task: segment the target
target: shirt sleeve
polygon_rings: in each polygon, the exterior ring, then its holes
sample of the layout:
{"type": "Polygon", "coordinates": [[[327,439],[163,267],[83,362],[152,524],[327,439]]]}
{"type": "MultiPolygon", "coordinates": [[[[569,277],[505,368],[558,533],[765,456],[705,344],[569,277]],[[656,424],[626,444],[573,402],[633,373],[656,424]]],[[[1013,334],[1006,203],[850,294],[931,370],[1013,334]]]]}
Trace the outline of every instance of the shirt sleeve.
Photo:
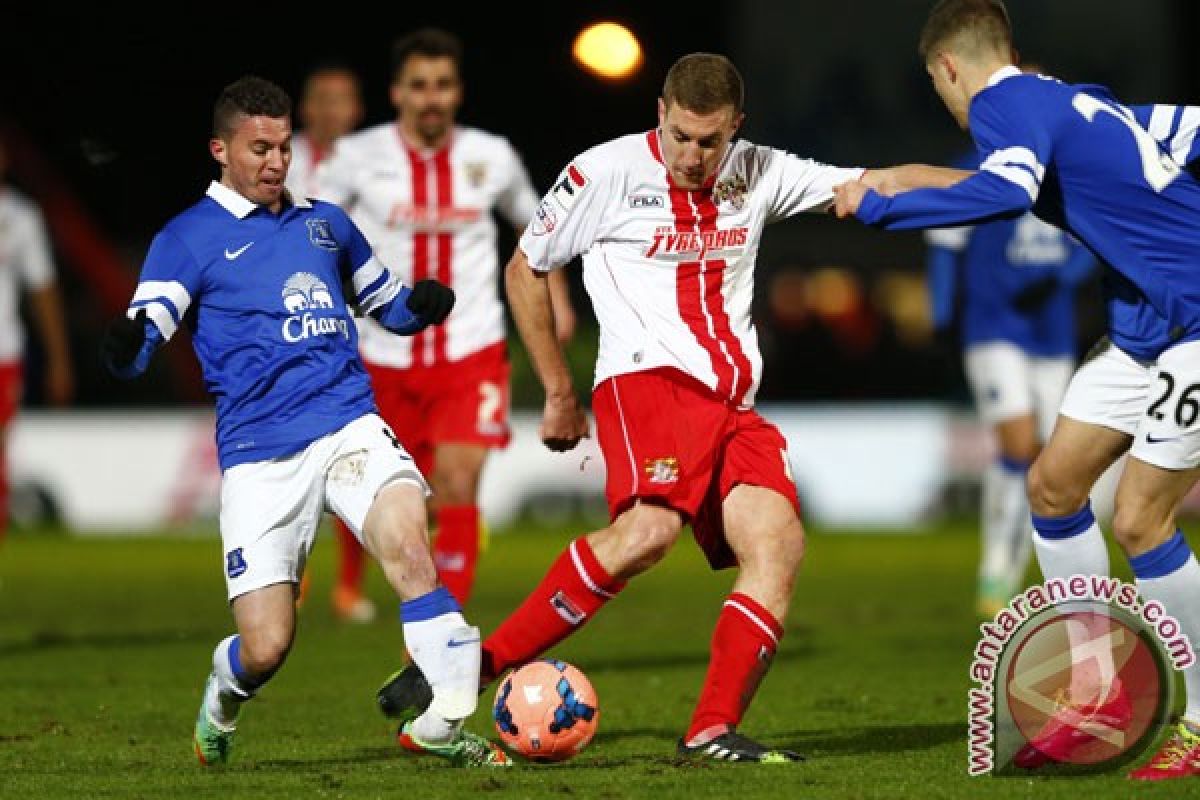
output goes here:
{"type": "Polygon", "coordinates": [[[341,250],[340,269],[342,278],[350,282],[354,292],[354,302],[364,314],[372,314],[396,297],[403,285],[399,277],[378,259],[363,234],[346,213],[339,208],[333,207],[327,210],[334,237],[341,250]]]}
{"type": "Polygon", "coordinates": [[[144,309],[165,342],[173,336],[195,299],[199,296],[202,285],[202,268],[185,244],[169,230],[163,230],[153,240],[146,256],[136,290],[127,312],[127,317],[135,318],[139,310],[144,309]]]}
{"type": "Polygon", "coordinates": [[[1177,163],[1183,166],[1190,166],[1200,160],[1200,138],[1196,135],[1200,127],[1200,107],[1161,104],[1132,106],[1130,108],[1139,124],[1170,153],[1177,163]]]}
{"type": "Polygon", "coordinates": [[[508,142],[504,141],[503,146],[506,181],[504,188],[497,198],[496,209],[513,226],[522,228],[528,225],[535,213],[538,206],[538,198],[528,174],[519,156],[508,142]]]}
{"type": "Polygon", "coordinates": [[[774,185],[767,215],[770,220],[778,220],[804,212],[825,212],[833,202],[833,188],[841,184],[859,179],[865,170],[861,168],[840,168],[777,150],[772,150],[766,176],[774,185]]]}
{"type": "Polygon", "coordinates": [[[953,226],[1012,216],[1030,210],[1038,199],[1052,147],[1050,136],[1041,123],[1023,106],[1021,97],[1014,90],[1005,90],[1001,85],[979,94],[971,105],[970,126],[981,156],[979,172],[949,188],[914,190],[886,198],[873,191],[867,192],[856,214],[863,222],[892,230],[953,226]]]}
{"type": "Polygon", "coordinates": [[[595,242],[604,219],[614,180],[610,173],[576,158],[557,178],[553,187],[536,208],[533,218],[520,239],[519,245],[533,268],[542,271],[549,271],[564,265],[575,257],[588,251],[595,242]]]}
{"type": "Polygon", "coordinates": [[[19,233],[13,237],[16,251],[16,260],[21,278],[25,286],[30,289],[42,289],[54,282],[55,273],[49,240],[42,215],[33,205],[26,207],[28,213],[22,214],[19,233]]]}

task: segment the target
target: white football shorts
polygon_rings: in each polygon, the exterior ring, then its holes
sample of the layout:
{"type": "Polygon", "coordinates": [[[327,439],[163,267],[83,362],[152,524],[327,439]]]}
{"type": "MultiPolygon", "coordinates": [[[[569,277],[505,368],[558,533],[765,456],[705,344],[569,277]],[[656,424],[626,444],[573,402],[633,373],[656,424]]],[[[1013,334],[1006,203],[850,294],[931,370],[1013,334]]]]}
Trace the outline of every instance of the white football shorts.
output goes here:
{"type": "Polygon", "coordinates": [[[1045,441],[1049,437],[1074,368],[1074,361],[1068,357],[1049,358],[1032,355],[1011,342],[995,341],[969,346],[964,353],[965,372],[980,416],[985,423],[991,425],[1028,414],[1035,414],[1040,435],[1045,441]]]}
{"type": "Polygon", "coordinates": [[[1131,456],[1152,465],[1171,470],[1189,469],[1200,465],[1200,340],[1174,345],[1163,352],[1155,363],[1138,361],[1108,341],[1097,348],[1072,379],[1061,409],[1063,415],[1083,422],[1107,427],[1134,437],[1130,451],[1131,456]]]}
{"type": "Polygon", "coordinates": [[[394,482],[409,481],[429,495],[429,487],[409,454],[399,444],[387,425],[377,414],[368,414],[311,443],[305,450],[285,457],[237,465],[223,472],[221,491],[220,526],[229,599],[277,583],[299,581],[325,510],[329,510],[344,521],[361,543],[365,519],[378,492],[394,482]]]}

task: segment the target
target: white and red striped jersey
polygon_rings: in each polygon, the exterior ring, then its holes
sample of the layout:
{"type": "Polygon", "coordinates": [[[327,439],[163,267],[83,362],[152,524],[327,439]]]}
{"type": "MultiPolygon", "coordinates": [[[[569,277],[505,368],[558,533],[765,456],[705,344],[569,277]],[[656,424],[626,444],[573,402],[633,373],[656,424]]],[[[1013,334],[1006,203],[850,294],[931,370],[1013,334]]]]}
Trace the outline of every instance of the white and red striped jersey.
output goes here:
{"type": "Polygon", "coordinates": [[[292,156],[285,185],[293,197],[319,198],[318,167],[331,153],[332,149],[323,149],[316,147],[307,135],[302,131],[295,134],[292,139],[292,156]]]}
{"type": "Polygon", "coordinates": [[[48,286],[56,279],[50,247],[41,213],[33,202],[18,192],[9,188],[0,187],[0,363],[11,363],[21,359],[24,343],[24,335],[19,314],[19,293],[21,288],[38,289],[48,286]]]}
{"type": "Polygon", "coordinates": [[[835,185],[860,177],[864,170],[833,167],[744,141],[733,142],[708,187],[696,192],[675,187],[664,167],[657,130],[618,138],[587,151],[570,164],[541,203],[519,243],[533,268],[548,271],[583,255],[584,281],[600,325],[600,344],[595,376],[596,385],[611,376],[661,367],[678,368],[743,408],[752,406],[761,377],[762,361],[751,316],[754,270],[763,225],[805,211],[824,211],[831,205],[835,185]]]}
{"type": "Polygon", "coordinates": [[[396,123],[388,123],[345,136],[336,143],[334,155],[319,169],[319,197],[345,206],[382,261],[408,285],[432,277],[456,290],[456,306],[446,322],[408,338],[389,333],[372,320],[360,320],[360,348],[365,361],[391,367],[428,366],[456,361],[506,339],[504,312],[498,292],[497,228],[491,211],[496,210],[516,228],[527,224],[539,202],[526,171],[512,146],[502,137],[472,128],[457,127],[446,146],[434,152],[419,151],[404,141],[396,123]]]}

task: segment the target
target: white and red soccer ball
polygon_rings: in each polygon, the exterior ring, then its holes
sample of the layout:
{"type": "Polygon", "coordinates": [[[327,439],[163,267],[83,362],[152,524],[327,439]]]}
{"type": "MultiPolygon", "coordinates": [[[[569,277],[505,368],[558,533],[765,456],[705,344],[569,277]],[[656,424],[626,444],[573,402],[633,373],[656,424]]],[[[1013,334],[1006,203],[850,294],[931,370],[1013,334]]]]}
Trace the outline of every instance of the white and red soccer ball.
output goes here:
{"type": "Polygon", "coordinates": [[[566,662],[547,659],[532,662],[510,673],[498,686],[492,715],[500,738],[510,750],[532,761],[545,762],[564,761],[578,754],[591,740],[597,729],[599,714],[595,690],[581,671],[566,662]]]}

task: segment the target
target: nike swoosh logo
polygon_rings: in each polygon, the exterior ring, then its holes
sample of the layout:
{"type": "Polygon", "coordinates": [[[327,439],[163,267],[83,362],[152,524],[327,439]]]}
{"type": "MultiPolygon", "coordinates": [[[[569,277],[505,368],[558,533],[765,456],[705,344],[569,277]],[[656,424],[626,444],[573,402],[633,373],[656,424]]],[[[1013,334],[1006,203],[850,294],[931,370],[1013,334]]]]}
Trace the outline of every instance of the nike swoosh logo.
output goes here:
{"type": "Polygon", "coordinates": [[[251,242],[236,250],[231,251],[227,248],[225,249],[224,254],[225,258],[230,261],[234,260],[244,253],[248,248],[252,246],[254,242],[251,242]]]}
{"type": "Polygon", "coordinates": [[[447,647],[452,648],[460,647],[480,642],[480,639],[476,638],[477,639],[461,640],[450,639],[447,643],[447,647]]]}
{"type": "Polygon", "coordinates": [[[1178,440],[1179,437],[1156,438],[1147,433],[1146,438],[1147,443],[1160,443],[1174,441],[1178,440]]]}

